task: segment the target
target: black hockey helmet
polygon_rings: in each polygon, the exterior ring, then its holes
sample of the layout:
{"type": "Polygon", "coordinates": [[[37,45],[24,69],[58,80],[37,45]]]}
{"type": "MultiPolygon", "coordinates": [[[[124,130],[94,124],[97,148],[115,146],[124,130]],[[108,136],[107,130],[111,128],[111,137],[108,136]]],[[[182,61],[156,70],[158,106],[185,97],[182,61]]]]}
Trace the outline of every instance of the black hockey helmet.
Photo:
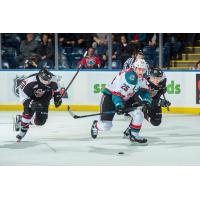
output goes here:
{"type": "Polygon", "coordinates": [[[150,69],[150,76],[157,77],[163,77],[163,73],[161,69],[159,68],[154,68],[150,69]]]}
{"type": "Polygon", "coordinates": [[[44,68],[40,70],[38,74],[38,75],[42,80],[46,81],[50,81],[52,78],[53,74],[50,72],[49,72],[47,68],[44,68]]]}

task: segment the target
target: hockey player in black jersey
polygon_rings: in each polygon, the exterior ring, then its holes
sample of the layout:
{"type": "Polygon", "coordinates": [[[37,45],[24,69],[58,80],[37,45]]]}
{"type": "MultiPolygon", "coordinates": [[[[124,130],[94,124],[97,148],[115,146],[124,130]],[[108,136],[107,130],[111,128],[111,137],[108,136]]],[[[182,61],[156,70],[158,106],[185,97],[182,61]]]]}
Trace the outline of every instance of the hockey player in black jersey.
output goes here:
{"type": "Polygon", "coordinates": [[[145,117],[151,124],[155,126],[159,126],[161,124],[162,118],[162,107],[168,107],[172,104],[169,101],[164,98],[164,94],[165,94],[167,90],[166,85],[167,79],[165,75],[161,70],[160,68],[153,68],[150,70],[150,74],[146,81],[148,81],[151,95],[153,101],[150,107],[146,107],[146,109],[144,112],[145,117]]]}
{"type": "Polygon", "coordinates": [[[22,102],[24,110],[22,114],[23,115],[16,115],[14,124],[15,130],[19,132],[16,137],[18,139],[18,143],[25,136],[29,128],[29,125],[35,125],[40,126],[44,125],[48,117],[48,110],[51,98],[54,97],[54,101],[55,107],[59,107],[62,103],[62,97],[60,93],[60,89],[58,84],[57,77],[46,69],[46,68],[39,70],[39,73],[34,74],[23,80],[21,84],[19,89],[20,101],[22,102]]]}

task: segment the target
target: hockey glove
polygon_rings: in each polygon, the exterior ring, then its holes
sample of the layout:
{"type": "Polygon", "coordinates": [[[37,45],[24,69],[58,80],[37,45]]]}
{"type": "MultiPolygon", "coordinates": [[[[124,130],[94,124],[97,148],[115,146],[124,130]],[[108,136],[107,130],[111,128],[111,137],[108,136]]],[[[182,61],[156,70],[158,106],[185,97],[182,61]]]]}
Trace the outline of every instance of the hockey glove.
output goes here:
{"type": "Polygon", "coordinates": [[[54,96],[54,104],[57,109],[62,103],[62,97],[60,93],[55,93],[54,96]]]}
{"type": "Polygon", "coordinates": [[[168,100],[160,99],[158,103],[158,106],[165,107],[169,107],[171,104],[168,100]]]}
{"type": "Polygon", "coordinates": [[[36,101],[32,100],[31,102],[30,100],[29,108],[32,108],[30,109],[36,112],[40,112],[44,110],[44,108],[42,104],[38,101],[36,101]]]}
{"type": "Polygon", "coordinates": [[[116,104],[116,113],[119,115],[121,115],[125,113],[125,108],[122,104],[118,104],[117,106],[116,104]]]}
{"type": "Polygon", "coordinates": [[[148,106],[152,105],[151,104],[151,100],[147,98],[143,98],[145,99],[142,99],[142,104],[148,106]]]}
{"type": "Polygon", "coordinates": [[[165,94],[167,90],[167,87],[161,87],[160,92],[161,94],[165,94]]]}

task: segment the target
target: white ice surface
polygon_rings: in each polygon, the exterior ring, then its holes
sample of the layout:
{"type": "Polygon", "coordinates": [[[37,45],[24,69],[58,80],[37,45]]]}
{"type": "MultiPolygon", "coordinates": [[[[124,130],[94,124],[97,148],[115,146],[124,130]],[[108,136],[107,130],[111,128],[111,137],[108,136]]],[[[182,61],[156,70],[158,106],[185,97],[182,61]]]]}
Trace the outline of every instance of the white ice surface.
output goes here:
{"type": "MultiPolygon", "coordinates": [[[[200,165],[200,116],[194,115],[164,115],[162,124],[158,127],[154,127],[145,120],[140,134],[148,139],[148,145],[132,143],[127,139],[122,138],[123,132],[129,124],[129,119],[122,116],[117,116],[113,122],[113,129],[109,132],[102,132],[96,140],[90,138],[90,129],[92,121],[98,117],[92,117],[80,119],[74,119],[66,112],[50,112],[48,121],[43,127],[31,127],[21,144],[16,142],[15,133],[12,128],[12,118],[17,112],[0,112],[0,165],[43,165],[48,166],[67,165],[65,166],[78,165],[90,166],[97,165],[104,165],[108,166],[119,165],[151,165],[155,166],[166,165],[200,165]],[[123,151],[123,156],[117,153],[123,151]]],[[[83,111],[76,114],[85,115],[83,111]]]]}

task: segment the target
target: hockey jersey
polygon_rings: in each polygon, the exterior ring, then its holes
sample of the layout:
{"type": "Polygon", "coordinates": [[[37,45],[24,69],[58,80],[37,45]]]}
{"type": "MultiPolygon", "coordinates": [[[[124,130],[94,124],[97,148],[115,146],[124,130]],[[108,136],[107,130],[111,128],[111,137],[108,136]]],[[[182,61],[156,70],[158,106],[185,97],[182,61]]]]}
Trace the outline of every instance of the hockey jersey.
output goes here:
{"type": "Polygon", "coordinates": [[[119,73],[110,84],[106,85],[104,90],[103,91],[104,94],[112,95],[112,100],[115,105],[120,104],[118,103],[123,103],[124,101],[128,101],[131,97],[140,90],[144,90],[143,95],[145,92],[145,98],[149,98],[149,100],[151,99],[149,91],[149,86],[148,88],[147,82],[145,78],[139,78],[135,72],[134,72],[133,68],[130,68],[126,70],[123,70],[120,72],[119,73]]]}
{"type": "Polygon", "coordinates": [[[29,99],[33,100],[37,100],[44,104],[44,105],[48,105],[53,95],[53,93],[58,92],[60,92],[60,87],[58,83],[57,77],[55,76],[52,77],[50,84],[46,85],[45,85],[40,82],[37,74],[34,74],[30,76],[22,81],[19,88],[19,94],[21,103],[23,103],[27,100],[29,99]]]}

